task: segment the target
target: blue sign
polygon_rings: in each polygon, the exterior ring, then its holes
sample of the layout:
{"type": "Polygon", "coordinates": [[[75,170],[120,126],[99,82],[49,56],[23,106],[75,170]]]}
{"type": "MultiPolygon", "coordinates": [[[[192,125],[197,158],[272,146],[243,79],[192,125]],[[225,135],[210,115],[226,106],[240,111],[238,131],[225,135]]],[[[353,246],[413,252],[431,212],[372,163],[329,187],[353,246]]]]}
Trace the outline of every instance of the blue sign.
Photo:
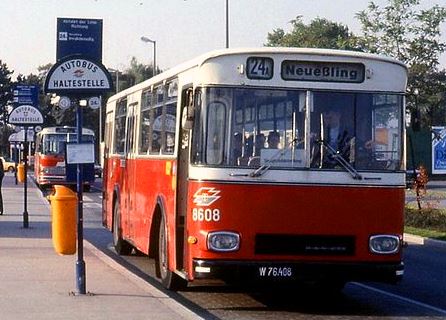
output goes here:
{"type": "Polygon", "coordinates": [[[16,85],[13,90],[13,103],[17,104],[18,105],[27,105],[38,106],[39,104],[38,98],[39,90],[39,86],[35,85],[16,85]]]}
{"type": "Polygon", "coordinates": [[[58,61],[65,57],[72,55],[77,54],[87,57],[96,61],[102,61],[102,19],[89,19],[67,18],[57,18],[57,48],[56,59],[58,61]]]}
{"type": "Polygon", "coordinates": [[[446,127],[432,127],[432,174],[446,174],[446,127]]]}

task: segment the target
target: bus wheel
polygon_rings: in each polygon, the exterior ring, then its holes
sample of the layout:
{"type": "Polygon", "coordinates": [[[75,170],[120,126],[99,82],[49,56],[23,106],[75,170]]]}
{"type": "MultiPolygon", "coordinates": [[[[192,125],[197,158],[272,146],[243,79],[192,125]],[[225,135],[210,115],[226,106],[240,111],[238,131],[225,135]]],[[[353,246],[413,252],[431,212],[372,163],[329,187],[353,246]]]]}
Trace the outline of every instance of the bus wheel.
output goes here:
{"type": "Polygon", "coordinates": [[[119,203],[116,203],[114,207],[113,218],[113,244],[116,251],[119,255],[128,255],[130,254],[132,250],[132,246],[126,241],[122,238],[121,230],[120,215],[120,208],[119,203]]]}
{"type": "Polygon", "coordinates": [[[163,286],[170,290],[176,291],[184,289],[187,285],[187,281],[182,278],[173,272],[169,270],[168,263],[167,237],[166,230],[165,220],[164,215],[161,219],[159,232],[158,255],[158,265],[159,273],[163,286]]]}

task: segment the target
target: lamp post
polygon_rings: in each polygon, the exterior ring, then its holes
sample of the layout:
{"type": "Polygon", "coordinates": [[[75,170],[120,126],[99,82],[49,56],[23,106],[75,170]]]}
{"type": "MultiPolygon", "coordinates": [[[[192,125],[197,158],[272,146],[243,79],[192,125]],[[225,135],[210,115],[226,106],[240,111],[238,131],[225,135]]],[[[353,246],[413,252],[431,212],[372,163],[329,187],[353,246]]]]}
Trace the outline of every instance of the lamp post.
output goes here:
{"type": "Polygon", "coordinates": [[[155,76],[157,72],[156,71],[156,41],[154,40],[152,40],[144,36],[142,36],[141,39],[143,42],[148,43],[152,43],[153,45],[153,76],[155,76]]]}
{"type": "Polygon", "coordinates": [[[229,48],[229,0],[226,0],[226,48],[229,48]]]}
{"type": "Polygon", "coordinates": [[[116,79],[116,93],[120,92],[119,91],[119,70],[111,68],[108,68],[108,71],[115,73],[116,79]]]}

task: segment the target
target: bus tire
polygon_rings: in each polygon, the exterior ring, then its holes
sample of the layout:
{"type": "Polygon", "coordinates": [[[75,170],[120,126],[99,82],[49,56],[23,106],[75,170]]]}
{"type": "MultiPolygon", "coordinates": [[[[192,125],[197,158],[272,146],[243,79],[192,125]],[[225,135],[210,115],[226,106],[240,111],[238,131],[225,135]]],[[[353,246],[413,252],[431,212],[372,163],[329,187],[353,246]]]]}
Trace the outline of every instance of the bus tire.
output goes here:
{"type": "Polygon", "coordinates": [[[112,232],[113,236],[113,244],[116,251],[119,255],[128,255],[130,254],[132,250],[132,246],[126,241],[122,238],[121,225],[120,212],[120,208],[119,203],[115,203],[114,209],[113,212],[113,228],[112,232]]]}
{"type": "Polygon", "coordinates": [[[162,285],[166,288],[173,291],[181,290],[187,287],[187,281],[182,278],[170,270],[168,266],[169,259],[167,247],[167,235],[166,230],[165,219],[162,215],[159,227],[158,257],[157,266],[161,280],[162,285]]]}

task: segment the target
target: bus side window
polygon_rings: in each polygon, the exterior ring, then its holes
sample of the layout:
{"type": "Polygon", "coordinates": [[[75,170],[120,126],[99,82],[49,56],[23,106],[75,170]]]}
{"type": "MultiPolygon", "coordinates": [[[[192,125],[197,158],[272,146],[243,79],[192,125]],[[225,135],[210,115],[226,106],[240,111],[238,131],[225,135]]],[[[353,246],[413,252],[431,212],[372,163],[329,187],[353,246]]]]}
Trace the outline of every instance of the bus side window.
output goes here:
{"type": "Polygon", "coordinates": [[[162,133],[164,137],[163,141],[164,145],[162,149],[162,154],[173,154],[174,152],[176,136],[176,120],[178,88],[178,82],[179,81],[175,80],[167,84],[165,88],[167,97],[165,101],[165,105],[164,124],[162,133]]]}
{"type": "Polygon", "coordinates": [[[152,94],[149,90],[142,92],[142,102],[140,116],[140,129],[139,152],[141,154],[147,154],[149,149],[150,143],[150,134],[151,118],[152,120],[151,113],[151,109],[150,109],[152,98],[152,94]]]}
{"type": "Polygon", "coordinates": [[[117,103],[116,113],[115,118],[115,134],[114,149],[114,153],[119,154],[124,154],[125,136],[125,127],[127,108],[127,99],[123,99],[117,103]]]}

